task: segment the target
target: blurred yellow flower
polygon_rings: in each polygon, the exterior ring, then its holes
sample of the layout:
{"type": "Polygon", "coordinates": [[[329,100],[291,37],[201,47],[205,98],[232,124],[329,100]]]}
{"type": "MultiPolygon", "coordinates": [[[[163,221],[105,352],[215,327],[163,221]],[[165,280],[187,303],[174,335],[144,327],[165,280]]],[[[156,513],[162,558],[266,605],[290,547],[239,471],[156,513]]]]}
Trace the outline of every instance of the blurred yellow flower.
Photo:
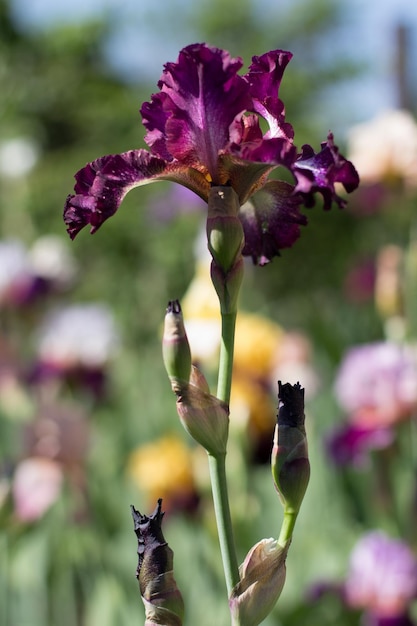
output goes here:
{"type": "Polygon", "coordinates": [[[275,363],[279,343],[283,336],[283,332],[281,328],[272,321],[259,315],[246,313],[241,313],[238,317],[236,327],[234,365],[236,372],[244,371],[246,375],[254,377],[258,379],[269,379],[275,363]]]}
{"type": "Polygon", "coordinates": [[[164,509],[169,508],[169,502],[189,499],[190,495],[194,495],[195,489],[192,455],[188,447],[176,435],[170,435],[140,446],[132,452],[128,461],[128,474],[138,488],[147,496],[150,501],[155,501],[159,498],[164,499],[164,509]]]}
{"type": "Polygon", "coordinates": [[[232,425],[238,424],[241,428],[247,428],[248,432],[257,439],[263,435],[270,436],[272,443],[272,437],[276,420],[276,401],[274,402],[272,393],[269,388],[251,378],[237,374],[234,378],[233,382],[230,406],[232,425]]]}
{"type": "MultiPolygon", "coordinates": [[[[195,275],[181,303],[187,335],[190,343],[194,362],[202,361],[208,364],[214,364],[219,352],[221,332],[221,322],[218,298],[210,278],[209,264],[201,260],[197,262],[195,275]]],[[[249,375],[259,378],[268,378],[275,362],[277,345],[283,334],[281,328],[273,322],[259,315],[240,312],[237,319],[235,342],[235,354],[234,361],[236,370],[243,369],[249,375]]]]}

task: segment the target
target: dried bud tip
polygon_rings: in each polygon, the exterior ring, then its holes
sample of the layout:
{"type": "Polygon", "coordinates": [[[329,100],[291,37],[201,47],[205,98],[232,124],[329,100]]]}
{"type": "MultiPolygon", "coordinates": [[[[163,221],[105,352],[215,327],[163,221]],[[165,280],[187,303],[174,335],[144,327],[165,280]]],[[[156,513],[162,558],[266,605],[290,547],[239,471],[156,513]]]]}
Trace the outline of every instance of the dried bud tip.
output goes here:
{"type": "Polygon", "coordinates": [[[294,385],[287,383],[283,384],[278,380],[278,385],[279,389],[278,393],[279,405],[279,409],[277,419],[279,425],[286,425],[294,427],[298,427],[303,426],[305,418],[304,411],[304,395],[305,391],[298,382],[294,385]]]}
{"type": "Polygon", "coordinates": [[[179,314],[182,312],[179,300],[171,300],[173,301],[169,301],[166,310],[166,314],[170,313],[179,314]]]}
{"type": "Polygon", "coordinates": [[[164,513],[162,510],[162,499],[158,499],[157,505],[151,516],[143,515],[132,505],[130,506],[134,525],[134,531],[138,540],[138,566],[136,572],[136,576],[138,579],[144,558],[145,550],[157,544],[166,544],[165,539],[162,533],[161,526],[164,513]]]}

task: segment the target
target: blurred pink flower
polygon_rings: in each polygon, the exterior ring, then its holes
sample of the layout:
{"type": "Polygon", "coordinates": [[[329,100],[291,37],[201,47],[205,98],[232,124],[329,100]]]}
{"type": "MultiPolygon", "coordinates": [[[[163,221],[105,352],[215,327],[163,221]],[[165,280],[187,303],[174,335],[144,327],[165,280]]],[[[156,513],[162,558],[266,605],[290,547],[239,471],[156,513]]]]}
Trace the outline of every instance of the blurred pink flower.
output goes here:
{"type": "Polygon", "coordinates": [[[397,619],[391,623],[406,623],[408,608],[417,595],[417,563],[416,558],[407,544],[399,540],[390,538],[381,531],[373,531],[366,534],[358,541],[351,554],[348,574],[344,586],[344,595],[346,603],[353,608],[363,610],[373,618],[371,623],[376,623],[385,618],[397,619]]]}
{"type": "Polygon", "coordinates": [[[409,611],[411,605],[417,596],[417,562],[416,557],[408,545],[401,540],[390,538],[380,530],[373,530],[363,535],[355,545],[351,554],[346,579],[340,582],[323,580],[313,584],[308,593],[310,601],[315,602],[325,594],[330,593],[337,595],[349,609],[362,611],[360,623],[363,626],[415,626],[409,611]]]}
{"type": "Polygon", "coordinates": [[[410,417],[417,408],[417,362],[415,349],[410,345],[401,345],[387,341],[350,348],[344,357],[335,381],[335,394],[348,419],[337,426],[327,438],[326,446],[330,456],[335,463],[340,465],[351,464],[362,466],[367,460],[369,451],[386,448],[394,442],[395,434],[393,428],[397,423],[410,417]]]}
{"type": "Polygon", "coordinates": [[[63,479],[63,475],[61,467],[58,463],[52,460],[40,457],[31,457],[20,462],[17,467],[14,476],[12,486],[12,491],[15,513],[18,519],[23,522],[32,522],[41,518],[56,501],[60,495],[63,479]]]}
{"type": "Polygon", "coordinates": [[[359,346],[350,349],[346,354],[340,367],[335,384],[335,391],[339,404],[349,416],[350,421],[359,423],[363,426],[373,427],[390,426],[401,420],[409,417],[417,407],[417,362],[415,349],[410,345],[401,345],[388,341],[359,346]]]}

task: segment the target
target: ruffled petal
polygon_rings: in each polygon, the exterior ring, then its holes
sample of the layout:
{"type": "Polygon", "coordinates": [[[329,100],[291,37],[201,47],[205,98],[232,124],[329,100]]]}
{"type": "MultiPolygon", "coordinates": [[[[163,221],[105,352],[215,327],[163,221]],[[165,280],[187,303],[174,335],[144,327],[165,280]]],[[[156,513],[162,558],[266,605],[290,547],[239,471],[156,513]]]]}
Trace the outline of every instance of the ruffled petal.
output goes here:
{"type": "Polygon", "coordinates": [[[229,128],[236,118],[251,107],[248,82],[237,74],[242,65],[241,59],[232,57],[225,51],[202,44],[193,44],[180,51],[177,63],[167,63],[158,85],[163,95],[153,97],[152,102],[142,107],[141,111],[144,125],[149,129],[145,140],[159,156],[166,158],[167,153],[184,164],[193,167],[204,166],[216,185],[218,153],[229,143],[229,128]]]}
{"type": "Polygon", "coordinates": [[[247,256],[251,256],[255,264],[265,265],[274,257],[279,255],[281,249],[291,247],[300,235],[300,225],[307,225],[307,218],[298,210],[303,199],[298,195],[294,193],[294,187],[286,182],[278,181],[270,181],[252,196],[249,202],[242,206],[239,214],[245,234],[245,243],[242,253],[247,256]]]}
{"type": "Polygon", "coordinates": [[[349,194],[359,186],[359,176],[352,163],[344,158],[339,152],[338,148],[333,141],[333,135],[330,133],[326,142],[321,143],[321,151],[316,154],[311,146],[303,145],[301,157],[294,163],[293,172],[297,182],[295,191],[304,194],[306,206],[315,206],[314,192],[320,192],[323,197],[325,210],[330,209],[334,200],[342,209],[347,202],[337,195],[334,186],[336,182],[342,183],[345,189],[349,194]]]}
{"type": "Polygon", "coordinates": [[[264,138],[280,137],[293,138],[294,132],[291,124],[285,122],[285,111],[283,102],[278,97],[280,86],[284,71],[291,59],[293,55],[289,52],[281,50],[275,50],[252,58],[252,63],[246,76],[250,86],[250,91],[253,101],[253,110],[260,115],[268,122],[270,129],[264,138]]]}
{"type": "Polygon", "coordinates": [[[70,236],[73,240],[83,227],[87,225],[91,226],[90,232],[94,233],[104,222],[116,212],[125,196],[132,188],[159,180],[170,180],[184,185],[205,199],[207,199],[209,184],[202,174],[196,171],[174,163],[168,163],[164,160],[154,156],[145,150],[132,150],[121,154],[104,156],[87,165],[76,174],[75,194],[67,197],[64,212],[64,219],[70,236]]]}

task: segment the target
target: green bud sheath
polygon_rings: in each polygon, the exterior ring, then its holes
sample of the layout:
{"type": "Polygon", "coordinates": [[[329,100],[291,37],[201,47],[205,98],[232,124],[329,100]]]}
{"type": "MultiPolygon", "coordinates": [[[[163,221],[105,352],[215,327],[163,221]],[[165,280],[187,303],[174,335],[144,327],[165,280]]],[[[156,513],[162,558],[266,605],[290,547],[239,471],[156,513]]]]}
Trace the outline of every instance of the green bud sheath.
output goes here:
{"type": "Polygon", "coordinates": [[[288,383],[283,385],[279,381],[279,398],[280,402],[271,461],[271,465],[275,486],[278,492],[286,513],[298,513],[308,485],[310,474],[307,440],[304,424],[305,417],[304,412],[304,390],[299,384],[293,385],[288,383]]]}
{"type": "Polygon", "coordinates": [[[242,226],[238,216],[240,206],[238,197],[232,187],[222,186],[217,186],[210,189],[208,201],[208,213],[206,229],[207,235],[208,247],[215,263],[226,273],[231,269],[240,256],[244,241],[244,235],[242,226]]]}
{"type": "Polygon", "coordinates": [[[184,325],[182,313],[179,301],[175,300],[168,303],[164,323],[164,329],[162,347],[164,364],[169,377],[173,377],[183,381],[189,381],[191,370],[191,353],[189,344],[184,325]]]}
{"type": "Polygon", "coordinates": [[[138,540],[138,565],[136,573],[139,583],[140,592],[145,608],[146,621],[144,626],[182,626],[184,610],[183,600],[173,575],[173,553],[166,542],[162,533],[161,525],[164,514],[161,509],[162,501],[160,498],[154,512],[149,516],[143,515],[131,505],[131,510],[134,523],[134,530],[138,540]]]}
{"type": "Polygon", "coordinates": [[[240,256],[231,269],[227,273],[219,266],[213,260],[211,264],[211,278],[220,302],[221,313],[226,314],[237,313],[238,298],[244,274],[244,267],[243,258],[240,256]]]}

